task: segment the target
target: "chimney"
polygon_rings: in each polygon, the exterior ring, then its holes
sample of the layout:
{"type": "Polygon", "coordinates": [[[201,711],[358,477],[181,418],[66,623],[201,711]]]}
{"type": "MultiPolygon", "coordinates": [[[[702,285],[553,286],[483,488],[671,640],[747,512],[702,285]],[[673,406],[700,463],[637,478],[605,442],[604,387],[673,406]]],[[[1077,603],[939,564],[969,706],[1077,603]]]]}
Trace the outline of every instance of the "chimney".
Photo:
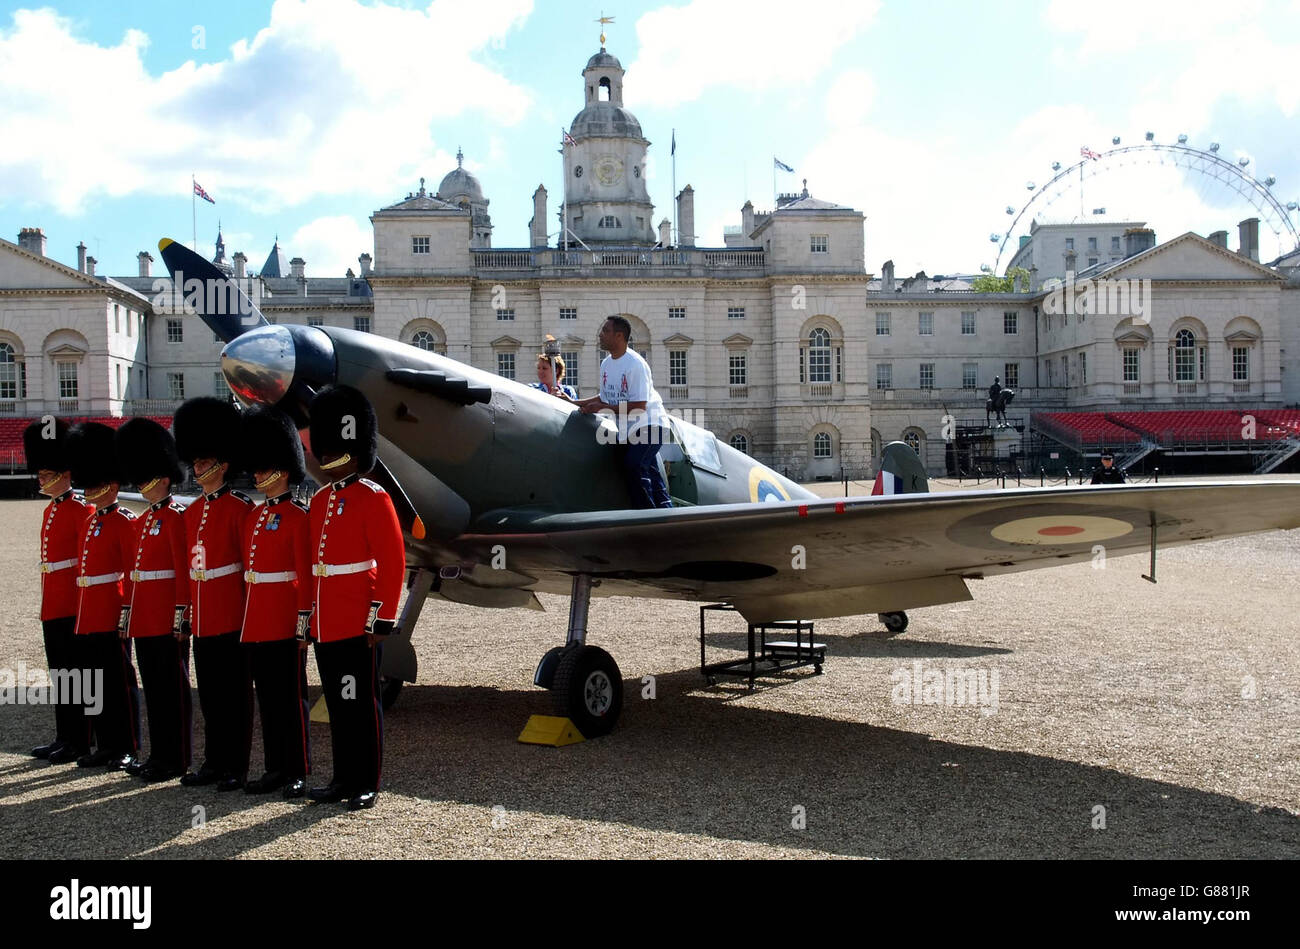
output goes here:
{"type": "Polygon", "coordinates": [[[95,274],[96,259],[92,256],[86,258],[86,272],[88,276],[94,276],[95,274]]]}
{"type": "Polygon", "coordinates": [[[1065,253],[1065,270],[1067,274],[1077,272],[1077,255],[1076,251],[1072,249],[1068,249],[1065,253]]]}
{"type": "Polygon", "coordinates": [[[41,228],[21,228],[18,237],[18,245],[34,254],[45,256],[46,246],[46,239],[41,228]]]}
{"type": "Polygon", "coordinates": [[[547,191],[540,183],[533,195],[533,216],[530,222],[530,243],[533,248],[543,248],[548,245],[547,234],[547,191]]]}
{"type": "Polygon", "coordinates": [[[1207,239],[1212,243],[1220,247],[1228,249],[1228,232],[1225,230],[1219,230],[1211,233],[1207,239]]]}
{"type": "Polygon", "coordinates": [[[82,241],[77,246],[77,252],[78,270],[84,273],[86,270],[86,245],[82,241]]]}
{"type": "Polygon", "coordinates": [[[290,262],[291,276],[296,279],[301,279],[305,277],[305,261],[300,257],[295,257],[290,262]]]}
{"type": "Polygon", "coordinates": [[[895,289],[895,266],[893,260],[888,260],[882,265],[881,280],[881,292],[892,293],[895,289]]]}
{"type": "Polygon", "coordinates": [[[1035,266],[1031,266],[1029,270],[1029,287],[1031,293],[1036,293],[1040,288],[1038,277],[1038,268],[1035,266]]]}
{"type": "Polygon", "coordinates": [[[747,200],[741,209],[742,219],[742,233],[747,240],[750,236],[755,228],[754,217],[754,208],[752,202],[747,200]]]}
{"type": "Polygon", "coordinates": [[[666,248],[671,246],[671,221],[666,217],[658,224],[659,244],[666,248]]]}
{"type": "Polygon", "coordinates": [[[368,277],[371,272],[372,258],[369,253],[362,253],[358,258],[360,269],[360,274],[362,278],[368,277]]]}
{"type": "Polygon", "coordinates": [[[1124,233],[1125,245],[1125,255],[1126,259],[1149,249],[1155,246],[1155,233],[1151,228],[1127,228],[1124,233]]]}
{"type": "Polygon", "coordinates": [[[151,277],[151,266],[154,259],[147,251],[142,251],[137,255],[138,261],[138,276],[144,278],[151,277]]]}
{"type": "Polygon", "coordinates": [[[247,257],[242,251],[238,251],[232,256],[233,272],[233,276],[238,279],[245,279],[247,275],[246,267],[247,261],[247,257]]]}
{"type": "Polygon", "coordinates": [[[695,247],[694,210],[694,194],[692,186],[688,184],[682,190],[677,197],[678,213],[678,245],[684,247],[695,247]]]}
{"type": "Polygon", "coordinates": [[[1240,245],[1238,253],[1254,261],[1259,262],[1259,238],[1258,233],[1259,219],[1252,217],[1239,222],[1239,239],[1240,245]]]}

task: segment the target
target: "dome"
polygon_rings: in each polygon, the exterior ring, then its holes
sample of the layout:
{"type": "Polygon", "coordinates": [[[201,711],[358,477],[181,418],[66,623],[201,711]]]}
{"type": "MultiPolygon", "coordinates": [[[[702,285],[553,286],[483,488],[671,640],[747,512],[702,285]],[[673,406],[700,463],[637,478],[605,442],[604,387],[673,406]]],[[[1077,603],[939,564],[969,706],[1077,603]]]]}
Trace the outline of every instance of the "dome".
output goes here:
{"type": "Polygon", "coordinates": [[[628,110],[608,102],[593,102],[575,116],[569,132],[576,140],[588,136],[610,137],[643,138],[642,130],[638,121],[628,110]]]}
{"type": "Polygon", "coordinates": [[[457,168],[448,173],[442,180],[436,193],[438,199],[456,204],[455,198],[465,197],[473,204],[482,203],[484,199],[481,186],[477,178],[463,168],[463,152],[458,149],[457,158],[457,168]]]}
{"type": "Polygon", "coordinates": [[[591,57],[587,63],[586,70],[590,70],[594,68],[611,68],[622,70],[621,63],[616,57],[611,54],[607,53],[603,46],[599,52],[591,57]]]}

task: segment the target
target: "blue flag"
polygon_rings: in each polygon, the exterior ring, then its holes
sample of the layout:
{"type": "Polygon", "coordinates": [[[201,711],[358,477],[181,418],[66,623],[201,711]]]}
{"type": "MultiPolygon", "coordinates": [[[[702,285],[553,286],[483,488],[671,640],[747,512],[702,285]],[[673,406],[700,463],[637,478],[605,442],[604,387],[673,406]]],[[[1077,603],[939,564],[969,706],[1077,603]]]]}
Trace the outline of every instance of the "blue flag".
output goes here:
{"type": "Polygon", "coordinates": [[[774,156],[774,167],[787,172],[793,173],[794,169],[774,156]]]}
{"type": "Polygon", "coordinates": [[[671,146],[670,155],[675,155],[676,146],[675,139],[675,129],[673,129],[672,136],[672,141],[671,146]]]}

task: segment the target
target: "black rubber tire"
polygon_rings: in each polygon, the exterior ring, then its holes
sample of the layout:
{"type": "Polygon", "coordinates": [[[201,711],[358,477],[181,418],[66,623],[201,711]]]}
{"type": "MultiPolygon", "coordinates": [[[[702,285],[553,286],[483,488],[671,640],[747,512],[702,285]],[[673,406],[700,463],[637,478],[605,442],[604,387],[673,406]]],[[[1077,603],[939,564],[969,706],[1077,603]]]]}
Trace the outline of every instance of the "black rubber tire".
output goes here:
{"type": "Polygon", "coordinates": [[[599,647],[580,645],[566,648],[557,666],[551,692],[553,706],[557,715],[569,718],[586,739],[607,734],[613,730],[621,713],[623,698],[623,684],[619,668],[611,656],[599,647]]]}
{"type": "Polygon", "coordinates": [[[385,677],[381,679],[380,688],[381,706],[384,711],[390,710],[395,703],[399,694],[404,686],[404,680],[385,677]]]}
{"type": "Polygon", "coordinates": [[[879,613],[878,617],[890,635],[899,635],[907,629],[909,622],[906,612],[902,611],[897,612],[879,613]]]}

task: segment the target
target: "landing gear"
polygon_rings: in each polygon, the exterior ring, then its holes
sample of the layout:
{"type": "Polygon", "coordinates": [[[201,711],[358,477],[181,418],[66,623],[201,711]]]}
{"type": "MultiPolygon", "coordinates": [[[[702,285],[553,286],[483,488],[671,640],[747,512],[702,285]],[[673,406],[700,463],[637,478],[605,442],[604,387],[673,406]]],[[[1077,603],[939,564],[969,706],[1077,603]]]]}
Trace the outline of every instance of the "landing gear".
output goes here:
{"type": "Polygon", "coordinates": [[[409,577],[407,597],[394,632],[383,639],[380,654],[380,692],[382,708],[385,712],[395,704],[404,682],[416,682],[418,665],[416,655],[411,641],[411,636],[426,600],[432,589],[435,576],[434,572],[426,568],[416,568],[409,577]]]}
{"type": "Polygon", "coordinates": [[[622,678],[619,668],[611,656],[601,648],[585,645],[587,619],[593,582],[588,574],[573,577],[568,634],[565,646],[552,648],[541,658],[534,677],[535,685],[551,690],[555,714],[569,718],[587,739],[606,734],[613,730],[622,709],[622,678]]]}
{"type": "Polygon", "coordinates": [[[381,679],[380,690],[381,704],[384,711],[389,711],[396,701],[399,693],[404,685],[404,680],[397,678],[385,678],[381,679]]]}
{"type": "Polygon", "coordinates": [[[902,611],[879,613],[878,617],[890,635],[896,635],[901,633],[906,630],[909,621],[906,612],[902,611]]]}

